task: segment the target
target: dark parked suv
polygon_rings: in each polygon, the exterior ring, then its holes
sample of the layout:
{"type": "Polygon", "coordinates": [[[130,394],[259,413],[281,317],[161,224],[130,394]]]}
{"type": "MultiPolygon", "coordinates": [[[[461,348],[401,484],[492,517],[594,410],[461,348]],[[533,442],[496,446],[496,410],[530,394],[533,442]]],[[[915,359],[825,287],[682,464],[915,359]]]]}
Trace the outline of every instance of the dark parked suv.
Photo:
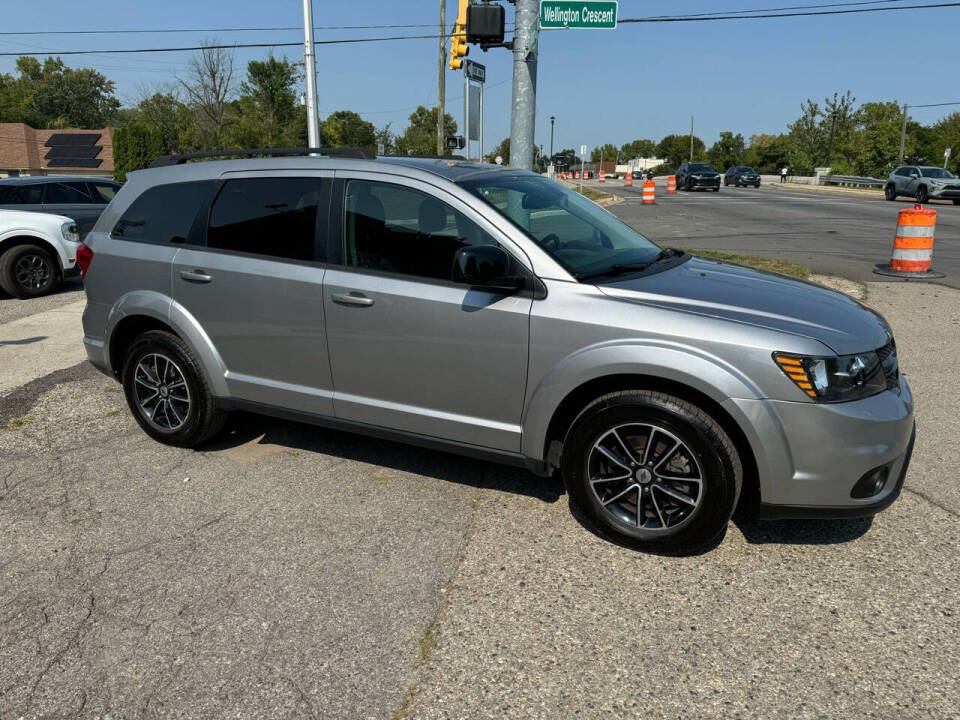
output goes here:
{"type": "Polygon", "coordinates": [[[684,163],[675,171],[677,187],[687,190],[692,190],[698,188],[711,189],[715,192],[719,192],[721,180],[720,174],[708,163],[684,163]]]}
{"type": "Polygon", "coordinates": [[[733,166],[727,169],[724,178],[724,186],[729,186],[732,182],[736,187],[753,185],[759,189],[761,180],[759,175],[752,167],[746,166],[733,166]]]}
{"type": "Polygon", "coordinates": [[[83,341],[92,364],[122,383],[130,410],[145,432],[160,442],[192,448],[216,434],[230,410],[245,409],[517,465],[547,476],[559,469],[575,506],[606,533],[642,546],[666,549],[695,545],[722,533],[742,491],[761,501],[760,512],[779,517],[844,517],[874,514],[897,499],[908,466],[913,436],[913,403],[888,325],[879,315],[846,295],[809,283],[661,248],[570,188],[529,172],[453,159],[312,157],[303,156],[170,164],[133,173],[76,254],[87,278],[83,341]]]}
{"type": "Polygon", "coordinates": [[[0,180],[0,209],[41,212],[65,216],[76,221],[81,239],[91,230],[99,217],[121,186],[115,181],[100,177],[56,176],[31,176],[5,179],[0,180]]]}

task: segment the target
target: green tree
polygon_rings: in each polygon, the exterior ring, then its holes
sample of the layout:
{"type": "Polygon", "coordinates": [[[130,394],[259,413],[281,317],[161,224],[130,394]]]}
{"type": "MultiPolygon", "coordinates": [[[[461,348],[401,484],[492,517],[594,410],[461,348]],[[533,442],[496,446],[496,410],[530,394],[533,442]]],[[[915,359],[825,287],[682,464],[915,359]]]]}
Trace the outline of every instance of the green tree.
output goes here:
{"type": "Polygon", "coordinates": [[[826,148],[824,157],[822,161],[825,166],[829,167],[838,156],[842,158],[849,158],[854,127],[854,110],[853,105],[855,99],[849,90],[843,96],[835,92],[832,98],[825,99],[824,108],[823,131],[826,137],[826,148]]]}
{"type": "Polygon", "coordinates": [[[193,115],[190,108],[171,93],[158,93],[141,100],[134,108],[126,112],[126,124],[135,123],[155,129],[160,135],[162,148],[165,153],[183,152],[196,149],[196,137],[194,131],[193,115]]]}
{"type": "Polygon", "coordinates": [[[776,173],[781,166],[785,164],[792,167],[796,153],[792,140],[787,134],[776,135],[762,134],[751,136],[749,148],[745,151],[744,162],[759,172],[764,173],[776,173]]]}
{"type": "MultiPolygon", "coordinates": [[[[901,106],[896,102],[869,102],[862,105],[855,113],[856,132],[852,144],[852,169],[855,174],[883,178],[896,166],[899,156],[899,147],[903,115],[901,106]]],[[[906,151],[907,156],[915,154],[914,138],[908,136],[906,151]]]]}
{"type": "Polygon", "coordinates": [[[602,146],[593,148],[590,157],[590,162],[593,163],[604,162],[614,162],[617,160],[618,150],[614,144],[607,143],[602,146]]]}
{"type": "Polygon", "coordinates": [[[158,157],[164,153],[163,139],[159,130],[144,124],[133,123],[124,127],[116,128],[113,133],[114,177],[120,182],[125,182],[127,173],[148,167],[158,157]]]}
{"type": "MultiPolygon", "coordinates": [[[[436,154],[436,140],[438,111],[437,107],[429,108],[420,105],[409,117],[410,124],[396,140],[396,152],[400,155],[418,155],[431,156],[436,154]]],[[[457,131],[457,124],[449,113],[444,113],[444,132],[445,136],[456,135],[457,131]]],[[[453,152],[449,149],[444,153],[448,155],[453,152]]]]}
{"type": "Polygon", "coordinates": [[[492,163],[499,155],[502,159],[502,164],[505,165],[509,164],[510,154],[510,137],[504,138],[488,155],[492,163]]]}
{"type": "Polygon", "coordinates": [[[383,127],[378,129],[375,134],[375,140],[378,145],[383,145],[385,155],[395,155],[395,148],[396,136],[391,130],[392,123],[388,122],[383,127]]]}
{"type": "Polygon", "coordinates": [[[371,152],[375,152],[377,143],[377,130],[373,124],[362,119],[355,111],[341,110],[331,113],[321,124],[321,133],[324,145],[332,147],[350,147],[363,148],[371,152]]]}
{"type": "Polygon", "coordinates": [[[41,63],[37,58],[24,56],[16,61],[17,76],[0,75],[0,122],[24,122],[39,128],[102,128],[113,121],[121,104],[114,94],[114,83],[97,71],[89,68],[68,68],[59,58],[49,57],[41,63]]]}
{"type": "Polygon", "coordinates": [[[795,151],[791,170],[793,174],[810,174],[821,160],[823,148],[826,140],[823,125],[823,112],[818,103],[808,99],[801,107],[801,116],[795,121],[788,125],[790,138],[795,151]]]}
{"type": "Polygon", "coordinates": [[[743,163],[746,151],[744,138],[741,133],[734,135],[732,131],[722,131],[718,139],[707,153],[708,159],[715,168],[722,171],[729,167],[743,163]]]}
{"type": "MultiPolygon", "coordinates": [[[[690,160],[690,134],[680,135],[670,134],[663,138],[657,146],[656,151],[657,156],[667,160],[667,164],[675,168],[684,162],[690,160]]],[[[700,138],[693,136],[693,160],[705,160],[705,145],[700,138]]]]}
{"type": "Polygon", "coordinates": [[[264,147],[306,146],[306,110],[297,103],[296,87],[299,80],[299,71],[296,65],[285,58],[279,60],[271,55],[266,60],[248,62],[246,79],[240,84],[240,95],[235,101],[228,103],[223,114],[221,138],[224,146],[255,148],[264,147]]]}
{"type": "Polygon", "coordinates": [[[645,139],[637,139],[629,143],[624,144],[621,148],[622,159],[626,161],[637,158],[647,158],[654,157],[656,150],[656,144],[653,140],[645,139]]]}

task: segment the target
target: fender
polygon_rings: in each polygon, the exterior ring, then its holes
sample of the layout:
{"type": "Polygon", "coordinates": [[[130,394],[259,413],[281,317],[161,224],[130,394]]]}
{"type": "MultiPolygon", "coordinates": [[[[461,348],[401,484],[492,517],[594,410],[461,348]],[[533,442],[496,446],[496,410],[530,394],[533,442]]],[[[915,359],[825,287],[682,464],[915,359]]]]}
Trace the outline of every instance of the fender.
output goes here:
{"type": "Polygon", "coordinates": [[[107,318],[105,335],[104,350],[108,357],[113,331],[124,318],[134,316],[146,316],[167,324],[188,346],[195,354],[205,378],[215,396],[220,397],[229,397],[225,376],[226,368],[224,363],[209,337],[197,321],[184,307],[167,296],[154,291],[133,291],[124,295],[113,305],[107,318]]]}
{"type": "Polygon", "coordinates": [[[71,267],[69,263],[69,259],[62,246],[62,243],[53,240],[47,235],[38,233],[37,229],[16,228],[3,232],[0,236],[0,256],[4,253],[10,245],[8,241],[23,238],[34,241],[39,245],[50,251],[53,256],[56,257],[59,263],[60,270],[71,267]]]}
{"type": "Polygon", "coordinates": [[[530,395],[523,416],[522,454],[536,460],[544,460],[547,431],[555,410],[572,391],[589,381],[612,375],[642,375],[662,378],[689,386],[721,404],[730,398],[762,399],[760,388],[734,366],[700,349],[678,343],[636,338],[607,342],[585,347],[565,357],[537,382],[530,395]]]}

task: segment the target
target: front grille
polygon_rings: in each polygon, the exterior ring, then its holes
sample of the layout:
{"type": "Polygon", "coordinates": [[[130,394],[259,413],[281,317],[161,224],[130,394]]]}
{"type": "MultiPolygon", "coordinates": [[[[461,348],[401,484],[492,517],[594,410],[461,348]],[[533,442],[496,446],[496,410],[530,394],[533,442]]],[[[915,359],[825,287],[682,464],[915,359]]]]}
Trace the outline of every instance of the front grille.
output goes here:
{"type": "Polygon", "coordinates": [[[877,353],[881,362],[885,376],[887,389],[895,389],[899,387],[899,372],[897,355],[895,342],[892,338],[888,344],[877,350],[877,353]]]}
{"type": "Polygon", "coordinates": [[[948,184],[950,185],[946,185],[944,189],[949,190],[960,190],[960,184],[948,184]]]}

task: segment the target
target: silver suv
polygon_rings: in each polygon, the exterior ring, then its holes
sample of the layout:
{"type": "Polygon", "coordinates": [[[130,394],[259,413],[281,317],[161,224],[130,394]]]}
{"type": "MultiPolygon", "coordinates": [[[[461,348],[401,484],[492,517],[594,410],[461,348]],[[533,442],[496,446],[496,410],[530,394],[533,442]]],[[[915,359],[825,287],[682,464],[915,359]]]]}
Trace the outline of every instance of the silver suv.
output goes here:
{"type": "Polygon", "coordinates": [[[927,166],[902,166],[891,172],[884,187],[885,198],[891,201],[900,196],[914,197],[918,203],[925,203],[932,199],[949,199],[960,206],[960,179],[944,168],[927,166]]]}
{"type": "Polygon", "coordinates": [[[171,445],[196,446],[218,433],[229,411],[240,408],[530,468],[544,477],[559,469],[574,504],[606,535],[647,548],[674,549],[698,545],[721,534],[742,494],[767,517],[844,517],[872,515],[890,505],[900,492],[913,444],[913,403],[887,323],[866,305],[823,287],[659,247],[587,199],[535,173],[450,159],[309,157],[300,156],[171,164],[131,174],[78,253],[86,276],[85,345],[92,364],[122,382],[131,412],[148,435],[171,445]]]}

